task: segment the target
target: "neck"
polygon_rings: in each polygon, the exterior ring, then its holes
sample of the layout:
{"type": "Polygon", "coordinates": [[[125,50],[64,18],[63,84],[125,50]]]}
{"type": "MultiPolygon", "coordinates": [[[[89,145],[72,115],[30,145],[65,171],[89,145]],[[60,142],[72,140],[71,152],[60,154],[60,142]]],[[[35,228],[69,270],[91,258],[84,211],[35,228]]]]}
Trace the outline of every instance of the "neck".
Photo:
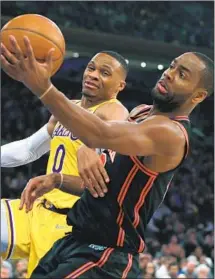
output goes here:
{"type": "Polygon", "coordinates": [[[150,116],[155,115],[161,115],[169,117],[169,118],[173,118],[177,116],[186,116],[188,117],[194,108],[195,107],[189,107],[189,108],[182,105],[182,106],[178,108],[171,112],[162,112],[159,108],[154,102],[153,105],[152,109],[151,109],[149,114],[150,116]]]}
{"type": "Polygon", "coordinates": [[[87,109],[91,107],[95,106],[109,100],[117,98],[114,95],[112,98],[104,99],[95,100],[92,98],[87,97],[83,95],[81,99],[81,107],[82,107],[86,109],[87,109]]]}

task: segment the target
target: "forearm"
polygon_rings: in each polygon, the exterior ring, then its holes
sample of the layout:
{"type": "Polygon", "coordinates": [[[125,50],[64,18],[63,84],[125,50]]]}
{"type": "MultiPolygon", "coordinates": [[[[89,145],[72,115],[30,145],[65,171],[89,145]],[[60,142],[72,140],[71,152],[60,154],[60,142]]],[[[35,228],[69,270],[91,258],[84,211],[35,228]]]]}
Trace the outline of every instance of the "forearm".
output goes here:
{"type": "Polygon", "coordinates": [[[47,95],[41,100],[46,106],[49,110],[65,127],[71,131],[83,141],[87,146],[92,147],[102,147],[102,139],[104,139],[109,124],[101,120],[96,116],[80,107],[70,102],[68,98],[54,87],[53,87],[47,95]]]}
{"type": "MultiPolygon", "coordinates": [[[[61,187],[60,185],[60,190],[67,193],[78,196],[81,196],[83,192],[83,190],[85,189],[81,188],[82,183],[82,179],[78,176],[67,175],[63,174],[63,181],[61,187]]],[[[52,175],[53,177],[55,188],[59,189],[59,185],[61,184],[61,175],[58,173],[53,173],[52,175]]]]}
{"type": "MultiPolygon", "coordinates": [[[[142,134],[140,130],[137,126],[139,124],[130,123],[126,121],[112,122],[107,122],[103,121],[95,115],[74,104],[72,104],[66,96],[54,87],[52,87],[48,94],[41,98],[41,100],[55,117],[69,130],[73,133],[90,148],[99,148],[110,149],[122,154],[127,155],[146,155],[147,147],[145,147],[143,151],[144,142],[144,138],[140,136],[142,134]]],[[[43,93],[41,92],[39,93],[34,90],[33,92],[40,97],[43,93]]]]}

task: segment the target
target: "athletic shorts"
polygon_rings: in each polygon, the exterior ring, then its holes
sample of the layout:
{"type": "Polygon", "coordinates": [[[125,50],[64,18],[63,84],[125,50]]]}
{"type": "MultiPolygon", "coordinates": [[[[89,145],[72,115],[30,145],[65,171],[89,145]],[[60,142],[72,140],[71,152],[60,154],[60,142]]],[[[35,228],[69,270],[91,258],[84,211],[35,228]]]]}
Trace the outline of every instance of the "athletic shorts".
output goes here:
{"type": "Polygon", "coordinates": [[[1,200],[1,255],[3,259],[16,259],[25,258],[29,260],[28,269],[28,276],[29,276],[40,260],[53,245],[55,241],[65,236],[66,233],[71,232],[72,227],[67,225],[66,220],[66,215],[56,213],[44,208],[42,200],[37,200],[34,204],[33,209],[27,214],[24,209],[19,211],[20,199],[13,200],[1,200]]]}
{"type": "Polygon", "coordinates": [[[137,279],[139,273],[138,258],[138,254],[134,255],[117,250],[117,249],[91,244],[82,243],[76,240],[71,233],[56,242],[52,248],[40,261],[38,265],[32,274],[31,278],[62,278],[97,279],[120,279],[124,278],[137,279]]]}

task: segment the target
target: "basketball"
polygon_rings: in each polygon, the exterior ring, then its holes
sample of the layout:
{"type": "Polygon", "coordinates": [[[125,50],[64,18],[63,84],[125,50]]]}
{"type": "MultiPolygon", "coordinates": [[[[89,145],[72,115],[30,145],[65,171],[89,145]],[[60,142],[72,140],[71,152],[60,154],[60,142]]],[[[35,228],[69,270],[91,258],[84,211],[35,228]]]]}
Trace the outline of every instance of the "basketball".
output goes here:
{"type": "Polygon", "coordinates": [[[24,54],[26,53],[26,48],[23,39],[26,35],[29,39],[33,48],[35,57],[38,62],[43,62],[48,52],[51,48],[55,48],[53,55],[53,64],[52,75],[55,74],[62,64],[64,58],[65,52],[65,42],[64,37],[61,31],[57,25],[52,21],[46,17],[36,14],[26,14],[14,18],[4,25],[1,31],[1,41],[12,53],[13,51],[9,39],[9,35],[13,35],[16,39],[24,54]]]}

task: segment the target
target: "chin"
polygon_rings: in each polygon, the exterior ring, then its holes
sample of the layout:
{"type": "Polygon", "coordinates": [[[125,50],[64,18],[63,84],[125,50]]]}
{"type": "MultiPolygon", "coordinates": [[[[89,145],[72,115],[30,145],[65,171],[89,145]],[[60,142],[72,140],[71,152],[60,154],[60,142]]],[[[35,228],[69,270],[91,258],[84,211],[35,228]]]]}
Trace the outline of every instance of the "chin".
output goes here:
{"type": "Polygon", "coordinates": [[[87,90],[82,90],[82,92],[81,92],[83,96],[88,97],[95,97],[95,93],[91,91],[87,90]]]}
{"type": "Polygon", "coordinates": [[[160,110],[158,111],[165,112],[171,112],[173,111],[180,106],[177,102],[174,101],[174,96],[169,94],[164,95],[159,92],[156,88],[153,88],[152,92],[151,93],[154,105],[160,110]]]}
{"type": "Polygon", "coordinates": [[[158,91],[156,87],[152,89],[151,94],[153,101],[157,102],[166,103],[168,102],[170,98],[169,94],[163,95],[165,94],[162,94],[158,91]]]}

